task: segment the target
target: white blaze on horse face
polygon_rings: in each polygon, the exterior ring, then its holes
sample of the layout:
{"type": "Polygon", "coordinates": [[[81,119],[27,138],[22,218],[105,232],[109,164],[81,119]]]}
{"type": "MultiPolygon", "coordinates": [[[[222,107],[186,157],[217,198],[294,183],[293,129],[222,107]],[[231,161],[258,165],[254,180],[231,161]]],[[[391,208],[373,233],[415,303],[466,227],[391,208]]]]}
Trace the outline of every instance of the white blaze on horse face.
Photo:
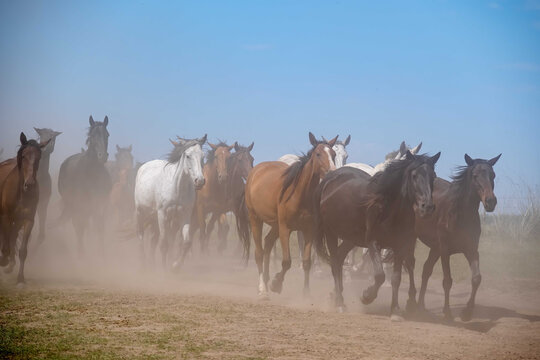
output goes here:
{"type": "Polygon", "coordinates": [[[185,157],[186,165],[185,169],[195,184],[200,184],[204,179],[202,168],[202,161],[204,154],[201,145],[195,144],[186,150],[183,156],[185,157]]]}
{"type": "Polygon", "coordinates": [[[336,155],[335,160],[335,164],[336,168],[339,168],[345,165],[346,161],[348,157],[348,153],[346,152],[345,147],[344,145],[340,143],[333,146],[333,150],[335,151],[336,155]]]}
{"type": "Polygon", "coordinates": [[[324,149],[328,156],[329,166],[329,171],[332,171],[336,169],[336,166],[333,160],[330,152],[330,148],[326,146],[325,145],[324,149]]]}

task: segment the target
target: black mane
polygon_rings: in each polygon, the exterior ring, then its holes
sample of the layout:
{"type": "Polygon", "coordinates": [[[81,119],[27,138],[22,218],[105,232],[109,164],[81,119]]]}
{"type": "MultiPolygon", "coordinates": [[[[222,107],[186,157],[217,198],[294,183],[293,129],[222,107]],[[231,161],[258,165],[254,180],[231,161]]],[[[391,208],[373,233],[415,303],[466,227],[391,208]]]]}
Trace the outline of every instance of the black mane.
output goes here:
{"type": "Polygon", "coordinates": [[[88,128],[87,134],[86,145],[89,145],[89,142],[91,138],[93,130],[99,128],[97,127],[101,127],[104,129],[105,133],[108,137],[109,134],[108,131],[104,122],[95,121],[94,125],[93,125],[88,128]]]}
{"type": "MultiPolygon", "coordinates": [[[[303,154],[299,157],[299,161],[292,164],[287,168],[282,176],[284,177],[283,186],[279,200],[282,201],[284,194],[289,187],[293,186],[293,190],[297,186],[301,173],[304,167],[311,157],[312,153],[316,146],[315,146],[307,154],[303,154]]],[[[292,195],[293,191],[292,191],[287,198],[286,201],[288,201],[292,195]]],[[[317,142],[320,143],[325,143],[323,142],[317,142]]]]}
{"type": "Polygon", "coordinates": [[[167,160],[169,164],[177,163],[181,158],[185,151],[192,146],[199,143],[200,142],[196,139],[191,139],[193,140],[188,140],[182,141],[177,145],[175,145],[173,149],[167,156],[167,160]]]}

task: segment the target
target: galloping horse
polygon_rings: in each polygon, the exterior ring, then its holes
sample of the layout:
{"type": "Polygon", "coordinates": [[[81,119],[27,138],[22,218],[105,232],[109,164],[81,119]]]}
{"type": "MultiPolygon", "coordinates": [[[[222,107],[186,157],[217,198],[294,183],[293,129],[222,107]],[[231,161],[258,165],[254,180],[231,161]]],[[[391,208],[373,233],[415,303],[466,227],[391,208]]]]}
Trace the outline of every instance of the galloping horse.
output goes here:
{"type": "MultiPolygon", "coordinates": [[[[195,199],[196,190],[201,188],[206,183],[202,171],[202,165],[203,155],[202,146],[206,141],[207,135],[200,139],[184,139],[178,138],[178,142],[170,140],[174,147],[168,156],[168,160],[153,160],[145,163],[138,169],[135,185],[135,199],[137,234],[139,241],[141,260],[143,265],[145,260],[144,249],[144,232],[149,223],[154,229],[154,237],[151,244],[151,261],[153,265],[155,248],[159,239],[161,245],[162,263],[166,268],[169,243],[179,229],[189,222],[195,199]]],[[[187,241],[192,242],[190,237],[187,241]]]]}
{"type": "MultiPolygon", "coordinates": [[[[203,168],[203,173],[205,180],[204,186],[196,192],[196,200],[191,217],[189,233],[189,238],[193,238],[196,230],[200,230],[199,235],[201,246],[201,250],[204,254],[208,252],[208,238],[206,223],[207,214],[212,213],[212,218],[210,221],[212,228],[216,220],[214,217],[218,217],[226,212],[228,171],[227,167],[231,152],[234,146],[221,142],[216,145],[207,142],[211,149],[207,154],[207,160],[203,168]]],[[[220,242],[218,249],[219,254],[223,251],[225,243],[220,242]]],[[[223,224],[220,223],[220,231],[223,224]]],[[[211,228],[208,232],[211,233],[211,228]]]]}
{"type": "Polygon", "coordinates": [[[133,166],[132,145],[124,148],[117,145],[116,146],[117,151],[115,155],[115,161],[109,161],[106,163],[106,167],[112,179],[112,188],[110,196],[110,202],[111,208],[118,214],[117,218],[119,225],[131,219],[135,207],[133,198],[134,188],[135,172],[133,166]]]}
{"type": "Polygon", "coordinates": [[[34,128],[39,136],[39,141],[42,143],[48,141],[48,145],[42,150],[40,165],[37,174],[37,179],[40,188],[39,193],[39,201],[37,211],[39,219],[39,230],[37,238],[37,243],[38,247],[44,240],[45,236],[45,226],[47,215],[48,206],[52,191],[52,184],[51,177],[49,173],[50,157],[54,150],[56,137],[63,133],[46,128],[34,128]]]}
{"type": "Polygon", "coordinates": [[[270,289],[277,293],[281,292],[285,274],[291,266],[289,239],[291,231],[296,230],[303,231],[306,238],[303,255],[304,279],[304,292],[309,291],[309,271],[311,266],[312,212],[312,200],[313,194],[321,178],[330,171],[335,170],[335,153],[332,148],[337,140],[337,136],[329,142],[318,141],[310,131],[309,138],[313,148],[297,162],[289,166],[281,161],[273,161],[260,163],[250,172],[247,180],[245,192],[245,202],[247,207],[255,244],[255,257],[259,273],[259,294],[266,297],[269,277],[269,261],[270,253],[279,235],[283,254],[282,263],[282,270],[276,274],[270,285],[270,289]],[[269,224],[272,228],[266,236],[263,254],[262,233],[263,222],[269,224]]]}
{"type": "MultiPolygon", "coordinates": [[[[385,170],[371,177],[366,173],[357,169],[346,167],[336,170],[325,177],[316,191],[314,208],[315,242],[319,255],[330,263],[334,280],[335,304],[339,311],[345,310],[342,294],[343,288],[342,272],[344,259],[354,246],[368,247],[375,271],[374,284],[365,289],[361,299],[364,304],[369,304],[375,299],[385,277],[377,245],[383,248],[392,248],[395,254],[394,271],[392,277],[392,293],[391,316],[396,320],[401,318],[398,302],[398,291],[401,279],[401,262],[413,253],[416,236],[414,231],[415,215],[423,217],[433,212],[432,185],[435,177],[434,166],[441,154],[430,157],[424,155],[416,156],[407,151],[405,160],[390,163],[385,170]],[[342,243],[338,245],[338,238],[342,239],[342,243]]],[[[409,303],[414,304],[415,293],[409,293],[409,303]]]]}
{"type": "Polygon", "coordinates": [[[22,240],[19,252],[19,270],[17,283],[24,283],[24,267],[27,254],[28,241],[34,224],[34,219],[39,199],[39,187],[37,176],[42,149],[46,147],[50,140],[40,143],[34,140],[27,140],[25,134],[21,132],[20,137],[21,146],[18,151],[16,159],[10,159],[0,163],[0,236],[2,253],[0,257],[0,266],[5,266],[9,262],[6,272],[11,272],[15,264],[15,253],[16,243],[19,232],[22,228],[22,240]]]}
{"type": "Polygon", "coordinates": [[[241,238],[246,237],[249,244],[249,228],[246,211],[242,208],[245,186],[244,182],[247,178],[249,173],[253,167],[253,158],[249,152],[253,149],[254,143],[247,147],[242,146],[235,142],[234,146],[235,152],[228,155],[226,149],[221,150],[220,147],[230,149],[226,144],[214,145],[209,144],[213,149],[214,154],[209,156],[215,158],[216,165],[211,165],[210,160],[205,166],[203,170],[207,181],[203,189],[197,192],[197,197],[196,206],[191,220],[190,233],[194,233],[198,224],[201,229],[201,235],[204,228],[206,241],[213,229],[217,220],[218,223],[218,235],[219,241],[218,252],[222,253],[226,248],[229,226],[227,222],[226,213],[232,211],[235,215],[238,233],[241,238]],[[225,155],[227,175],[221,178],[224,182],[222,187],[219,183],[220,163],[220,154],[225,155]],[[210,185],[214,182],[215,195],[212,199],[210,190],[204,192],[210,185]],[[212,214],[207,227],[203,218],[201,221],[201,212],[205,218],[209,212],[212,214]],[[217,167],[214,171],[210,170],[212,166],[217,167]],[[218,184],[215,184],[217,174],[218,184]],[[243,226],[245,223],[247,227],[243,226]]]}
{"type": "Polygon", "coordinates": [[[435,264],[440,256],[443,272],[443,286],[445,294],[444,311],[446,319],[451,320],[452,316],[449,304],[449,294],[452,283],[449,260],[451,254],[463,253],[469,264],[472,274],[472,291],[466,306],[461,315],[462,320],[467,321],[471,319],[475,303],[475,296],[481,281],[478,247],[481,230],[481,224],[478,212],[480,201],[488,213],[494,211],[497,201],[493,191],[495,174],[493,167],[501,155],[489,160],[473,159],[465,154],[466,166],[461,167],[453,177],[451,183],[442,179],[437,178],[434,184],[433,199],[436,206],[435,213],[429,218],[416,220],[416,231],[420,240],[430,248],[429,255],[423,267],[422,282],[419,297],[419,304],[421,308],[425,308],[424,302],[427,285],[435,264]]]}
{"type": "Polygon", "coordinates": [[[84,236],[88,223],[89,218],[93,218],[93,223],[96,230],[101,253],[105,255],[104,243],[105,215],[111,189],[111,178],[104,165],[108,157],[107,151],[109,134],[107,130],[108,120],[106,115],[103,122],[94,121],[91,115],[89,121],[90,126],[86,139],[87,150],[70,156],[61,164],[58,181],[58,189],[63,201],[62,219],[71,218],[77,236],[79,257],[84,257],[84,236]]]}

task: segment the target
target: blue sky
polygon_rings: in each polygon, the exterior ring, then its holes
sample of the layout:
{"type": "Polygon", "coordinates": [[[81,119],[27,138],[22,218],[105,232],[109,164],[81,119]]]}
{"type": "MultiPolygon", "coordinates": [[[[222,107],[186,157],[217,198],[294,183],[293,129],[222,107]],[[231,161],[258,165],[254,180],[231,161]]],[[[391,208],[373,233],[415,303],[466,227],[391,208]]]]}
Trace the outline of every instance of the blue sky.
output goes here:
{"type": "Polygon", "coordinates": [[[449,177],[454,166],[464,164],[463,154],[485,158],[504,153],[497,167],[497,192],[500,198],[515,196],[511,181],[540,185],[540,1],[403,1],[387,2],[333,1],[194,1],[190,2],[118,1],[22,1],[0,1],[0,145],[6,149],[4,155],[14,154],[21,129],[35,136],[31,126],[50,127],[65,133],[59,137],[53,163],[58,164],[68,155],[81,149],[90,113],[98,120],[110,116],[110,154],[114,153],[113,146],[133,144],[136,159],[147,160],[163,156],[170,148],[167,138],[177,135],[196,138],[208,132],[211,142],[220,139],[247,144],[255,140],[255,161],[274,160],[283,154],[309,150],[308,131],[328,137],[352,135],[349,162],[378,163],[403,140],[413,145],[423,140],[425,152],[443,151],[436,170],[441,177],[449,177]]]}

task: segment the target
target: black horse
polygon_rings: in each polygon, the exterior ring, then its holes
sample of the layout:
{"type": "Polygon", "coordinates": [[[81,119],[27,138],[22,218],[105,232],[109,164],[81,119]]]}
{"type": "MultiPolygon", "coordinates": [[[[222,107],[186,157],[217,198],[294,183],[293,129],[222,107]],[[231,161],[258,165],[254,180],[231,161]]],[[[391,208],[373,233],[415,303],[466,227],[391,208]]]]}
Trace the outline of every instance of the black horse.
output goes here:
{"type": "MultiPolygon", "coordinates": [[[[336,308],[344,310],[342,273],[344,259],[354,246],[367,247],[374,266],[374,283],[365,290],[361,299],[364,304],[370,304],[376,297],[379,289],[385,279],[379,247],[393,249],[395,254],[394,271],[392,275],[392,293],[391,316],[396,320],[401,318],[398,302],[398,291],[401,279],[402,261],[413,255],[416,238],[414,230],[415,216],[426,216],[433,212],[432,189],[435,176],[434,167],[441,153],[431,157],[423,155],[416,156],[407,151],[406,159],[392,163],[383,171],[371,177],[366,173],[358,169],[343,167],[327,175],[319,185],[315,195],[314,218],[315,235],[314,239],[318,254],[324,259],[330,262],[335,285],[334,295],[336,308]],[[338,239],[342,239],[342,243],[338,245],[338,239]]],[[[409,304],[413,304],[415,295],[410,293],[409,304]]]]}
{"type": "Polygon", "coordinates": [[[52,184],[51,177],[49,173],[50,157],[54,150],[56,137],[62,133],[48,128],[34,128],[39,136],[39,140],[42,144],[48,141],[48,145],[42,150],[40,164],[37,174],[37,180],[39,184],[39,201],[37,209],[37,214],[39,218],[39,230],[37,238],[37,247],[44,241],[45,235],[45,225],[46,223],[48,206],[52,191],[52,184]]]}
{"type": "Polygon", "coordinates": [[[109,134],[107,130],[108,120],[107,115],[103,122],[95,122],[91,115],[89,119],[90,126],[86,140],[87,150],[69,157],[61,164],[58,182],[58,189],[63,201],[63,219],[71,218],[78,241],[78,251],[80,257],[84,256],[84,234],[90,218],[92,218],[100,243],[102,253],[104,254],[104,235],[105,215],[110,191],[112,186],[110,176],[104,165],[108,157],[107,151],[109,134]]]}

